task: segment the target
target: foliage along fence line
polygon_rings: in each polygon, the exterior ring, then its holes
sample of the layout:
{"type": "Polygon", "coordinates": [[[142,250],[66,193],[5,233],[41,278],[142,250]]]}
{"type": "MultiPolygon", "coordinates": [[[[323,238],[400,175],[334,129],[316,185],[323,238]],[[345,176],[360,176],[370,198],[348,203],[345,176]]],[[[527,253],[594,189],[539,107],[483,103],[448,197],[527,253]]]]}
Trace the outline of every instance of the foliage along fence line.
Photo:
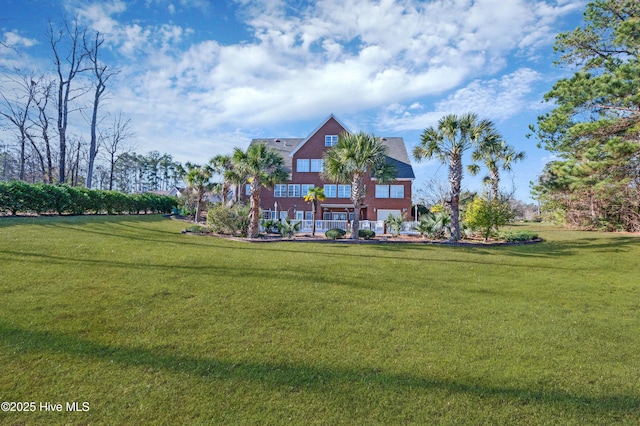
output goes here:
{"type": "Polygon", "coordinates": [[[111,214],[170,213],[177,204],[177,198],[150,193],[126,194],[118,191],[102,190],[92,190],[81,187],[72,187],[67,185],[33,184],[15,180],[11,181],[0,182],[0,213],[9,213],[14,215],[20,213],[41,214],[45,213],[70,214],[78,215],[90,213],[95,214],[104,213],[111,214]]]}

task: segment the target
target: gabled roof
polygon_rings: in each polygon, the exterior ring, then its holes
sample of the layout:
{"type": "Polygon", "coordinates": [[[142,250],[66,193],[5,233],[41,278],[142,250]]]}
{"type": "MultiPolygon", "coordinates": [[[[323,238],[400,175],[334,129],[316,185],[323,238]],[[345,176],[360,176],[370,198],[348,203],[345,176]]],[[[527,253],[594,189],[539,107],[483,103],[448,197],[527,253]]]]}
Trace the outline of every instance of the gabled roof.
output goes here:
{"type": "MultiPolygon", "coordinates": [[[[349,131],[332,113],[312,132],[305,138],[256,138],[251,141],[251,145],[262,142],[279,153],[284,158],[284,166],[289,172],[293,171],[292,163],[295,152],[299,150],[310,138],[332,118],[336,120],[345,130],[349,131]]],[[[415,179],[415,177],[403,138],[399,137],[381,137],[382,141],[387,147],[387,153],[388,161],[395,166],[398,172],[396,179],[415,179]]]]}
{"type": "Polygon", "coordinates": [[[284,166],[290,173],[292,170],[292,162],[293,156],[289,155],[303,140],[303,138],[260,138],[251,140],[251,145],[259,143],[264,143],[270,148],[275,150],[283,157],[284,161],[284,166]]]}
{"type": "Polygon", "coordinates": [[[301,141],[298,145],[289,155],[292,157],[304,144],[324,126],[329,120],[333,118],[340,126],[344,128],[346,132],[351,133],[349,129],[332,113],[318,126],[305,138],[301,141]]]}

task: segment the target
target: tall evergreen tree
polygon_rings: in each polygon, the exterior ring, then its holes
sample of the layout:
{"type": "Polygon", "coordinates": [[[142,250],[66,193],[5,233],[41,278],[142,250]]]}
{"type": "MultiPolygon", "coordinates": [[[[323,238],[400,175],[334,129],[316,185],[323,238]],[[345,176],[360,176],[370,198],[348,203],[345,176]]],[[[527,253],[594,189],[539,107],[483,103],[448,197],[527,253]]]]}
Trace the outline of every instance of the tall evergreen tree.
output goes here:
{"type": "Polygon", "coordinates": [[[555,105],[555,109],[538,118],[537,126],[531,126],[539,140],[539,144],[557,155],[559,159],[547,165],[534,189],[544,202],[546,210],[553,209],[558,217],[573,225],[592,228],[599,227],[640,230],[640,60],[640,2],[633,0],[599,0],[588,3],[584,15],[584,24],[573,31],[557,35],[555,49],[560,55],[558,64],[576,67],[577,71],[571,78],[561,79],[544,98],[555,105]]]}

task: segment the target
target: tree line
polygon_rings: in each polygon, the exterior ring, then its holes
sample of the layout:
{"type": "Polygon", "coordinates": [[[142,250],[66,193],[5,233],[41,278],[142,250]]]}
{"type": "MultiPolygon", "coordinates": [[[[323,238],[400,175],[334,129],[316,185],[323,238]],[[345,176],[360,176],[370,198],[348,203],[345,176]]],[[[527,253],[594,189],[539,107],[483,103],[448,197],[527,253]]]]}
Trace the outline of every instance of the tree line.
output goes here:
{"type": "Polygon", "coordinates": [[[555,105],[551,111],[539,117],[537,123],[531,126],[532,134],[538,137],[539,144],[554,154],[557,159],[548,163],[533,186],[533,193],[541,201],[543,210],[550,217],[573,227],[640,232],[640,4],[637,0],[600,0],[589,2],[584,13],[584,23],[573,31],[559,34],[556,39],[555,51],[560,55],[556,65],[568,67],[575,71],[572,77],[559,80],[544,98],[555,105]]]}

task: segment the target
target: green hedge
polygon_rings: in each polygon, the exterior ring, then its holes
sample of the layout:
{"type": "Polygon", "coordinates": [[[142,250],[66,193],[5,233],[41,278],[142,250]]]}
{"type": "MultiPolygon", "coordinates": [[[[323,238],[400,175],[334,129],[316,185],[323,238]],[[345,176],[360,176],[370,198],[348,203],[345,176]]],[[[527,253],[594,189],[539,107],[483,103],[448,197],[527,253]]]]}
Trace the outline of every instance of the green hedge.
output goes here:
{"type": "Polygon", "coordinates": [[[516,242],[529,241],[538,239],[538,234],[534,232],[528,231],[505,231],[499,233],[499,238],[503,239],[508,242],[516,242]]]}
{"type": "Polygon", "coordinates": [[[8,181],[0,183],[0,212],[13,214],[22,213],[33,213],[37,214],[48,213],[67,214],[106,213],[111,214],[170,213],[177,204],[176,197],[158,195],[153,193],[131,194],[125,194],[117,191],[91,190],[84,188],[65,185],[29,184],[22,181],[8,181]]]}

